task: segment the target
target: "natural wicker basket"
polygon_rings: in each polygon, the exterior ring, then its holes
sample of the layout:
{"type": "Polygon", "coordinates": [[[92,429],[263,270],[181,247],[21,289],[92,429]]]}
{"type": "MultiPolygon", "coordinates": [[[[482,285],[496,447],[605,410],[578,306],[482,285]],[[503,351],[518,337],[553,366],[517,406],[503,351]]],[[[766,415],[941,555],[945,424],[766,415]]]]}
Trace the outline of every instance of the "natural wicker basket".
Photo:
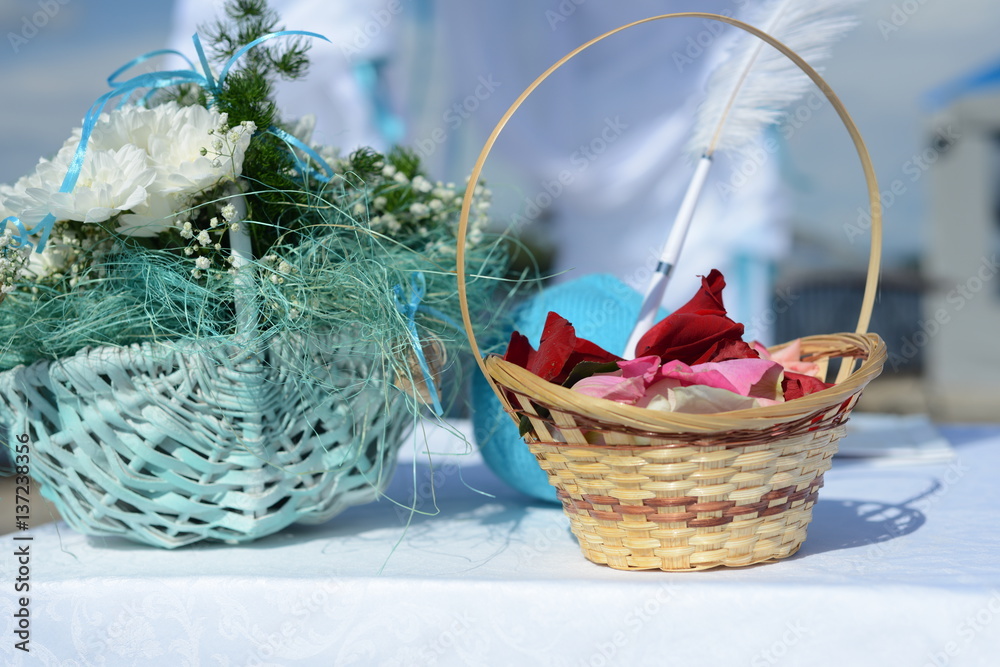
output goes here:
{"type": "Polygon", "coordinates": [[[466,330],[481,369],[514,421],[526,415],[532,426],[525,439],[558,493],[584,555],[593,562],[625,570],[689,571],[724,566],[744,566],[790,556],[803,544],[814,503],[850,413],[868,382],[880,373],[886,357],[885,345],[877,335],[866,333],[875,296],[881,247],[881,214],[877,182],[868,152],[851,118],[825,81],[800,57],[762,31],[728,17],[696,12],[656,16],[623,26],[591,40],[562,58],[534,81],[511,106],[491,133],[473,169],[470,184],[477,182],[489,152],[507,121],[536,87],[564,63],[592,45],[631,26],[666,18],[695,17],[726,22],[759,37],[789,57],[818,85],[839,114],[855,144],[866,176],[872,216],[872,245],[866,289],[857,332],[803,338],[802,359],[819,362],[828,381],[836,372],[836,386],[793,401],[768,407],[704,415],[661,412],[594,398],[546,381],[523,368],[493,356],[481,359],[466,301],[464,242],[473,186],[467,190],[460,224],[458,256],[459,291],[466,330]],[[507,400],[507,394],[516,397],[516,405],[507,400]]]}

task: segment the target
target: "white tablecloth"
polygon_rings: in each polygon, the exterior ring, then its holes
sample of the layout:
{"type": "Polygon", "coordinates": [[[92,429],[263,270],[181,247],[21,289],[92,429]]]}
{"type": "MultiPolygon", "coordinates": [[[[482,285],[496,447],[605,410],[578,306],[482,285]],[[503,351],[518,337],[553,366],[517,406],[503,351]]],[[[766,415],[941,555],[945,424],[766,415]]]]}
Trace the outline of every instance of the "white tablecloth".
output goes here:
{"type": "MultiPolygon", "coordinates": [[[[892,467],[838,460],[826,478],[805,545],[797,555],[782,562],[741,569],[686,573],[620,572],[584,561],[559,507],[534,502],[505,487],[474,456],[435,456],[434,501],[427,460],[401,463],[388,494],[400,503],[411,505],[415,486],[419,509],[437,516],[411,515],[387,500],[350,510],[324,526],[298,527],[247,546],[198,546],[170,552],[119,541],[81,537],[61,523],[32,529],[30,576],[30,656],[15,649],[15,536],[3,536],[3,593],[0,597],[0,663],[14,665],[513,665],[857,666],[1000,665],[1000,483],[1000,428],[943,428],[958,453],[952,462],[892,467]]],[[[430,441],[434,449],[455,449],[456,440],[436,431],[430,441]]]]}

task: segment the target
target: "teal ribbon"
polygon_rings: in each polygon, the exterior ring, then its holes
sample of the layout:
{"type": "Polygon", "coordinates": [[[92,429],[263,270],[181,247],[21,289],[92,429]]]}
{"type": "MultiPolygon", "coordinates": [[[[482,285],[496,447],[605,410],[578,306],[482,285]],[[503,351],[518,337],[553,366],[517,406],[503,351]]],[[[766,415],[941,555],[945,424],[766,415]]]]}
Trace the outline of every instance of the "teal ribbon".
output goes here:
{"type": "Polygon", "coordinates": [[[417,357],[419,366],[432,401],[432,408],[436,416],[441,416],[443,412],[429,366],[422,349],[422,343],[416,325],[416,316],[419,312],[423,312],[461,331],[461,326],[448,316],[432,307],[422,304],[426,291],[426,281],[423,272],[417,271],[410,275],[410,296],[408,302],[403,299],[403,288],[399,285],[393,286],[393,292],[396,308],[406,319],[411,345],[417,357]]]}
{"type": "MultiPolygon", "coordinates": [[[[142,99],[141,104],[157,89],[189,83],[195,84],[207,91],[210,97],[216,97],[221,90],[230,70],[243,55],[260,43],[279,37],[298,35],[317,38],[330,42],[325,36],[313,32],[293,30],[271,33],[254,40],[240,49],[225,63],[217,80],[214,76],[198,35],[194,34],[192,38],[202,71],[198,71],[192,61],[178,51],[167,49],[152,51],[135,58],[112,73],[107,80],[111,90],[98,98],[88,111],[83,122],[81,138],[60,189],[60,193],[73,192],[81,172],[91,134],[106,106],[112,99],[122,96],[120,106],[126,103],[133,93],[139,90],[148,90],[142,99]],[[120,76],[134,67],[154,57],[166,54],[175,54],[183,58],[191,68],[187,70],[172,70],[142,74],[123,81],[117,81],[120,76]]],[[[10,244],[14,247],[31,246],[39,253],[43,251],[56,219],[50,212],[29,231],[16,215],[3,219],[0,229],[10,223],[18,230],[13,236],[10,244]],[[38,235],[38,242],[34,245],[28,238],[33,235],[38,235]]],[[[313,151],[311,156],[331,174],[333,170],[313,151]]],[[[281,131],[272,127],[267,131],[281,131]]]]}
{"type": "Polygon", "coordinates": [[[320,173],[307,164],[294,150],[290,151],[300,174],[308,174],[313,178],[327,184],[334,178],[335,174],[332,168],[316,151],[293,135],[279,128],[272,126],[266,131],[281,139],[292,147],[305,153],[318,165],[322,168],[325,173],[320,173]]]}

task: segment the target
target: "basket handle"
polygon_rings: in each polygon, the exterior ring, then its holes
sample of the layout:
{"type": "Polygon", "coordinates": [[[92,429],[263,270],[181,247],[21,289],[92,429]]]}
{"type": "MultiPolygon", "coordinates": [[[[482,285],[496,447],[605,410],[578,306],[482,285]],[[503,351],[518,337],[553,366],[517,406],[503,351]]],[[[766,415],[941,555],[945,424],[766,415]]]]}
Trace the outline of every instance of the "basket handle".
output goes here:
{"type": "MultiPolygon", "coordinates": [[[[457,235],[457,250],[456,259],[459,297],[463,323],[476,361],[495,392],[500,393],[488,372],[475,337],[467,297],[466,250],[469,218],[474,191],[489,153],[508,121],[533,91],[554,72],[579,53],[610,36],[637,25],[668,18],[703,18],[729,24],[754,35],[775,48],[795,63],[816,84],[833,106],[849,133],[860,159],[867,185],[871,216],[871,245],[865,290],[856,331],[861,335],[867,332],[874,303],[879,275],[882,243],[881,204],[875,171],[868,151],[858,129],[841,101],[818,72],[797,54],[782,43],[763,31],[739,20],[717,14],[698,12],[682,12],[655,16],[630,23],[607,32],[583,44],[567,54],[538,76],[521,94],[507,110],[492,131],[478,157],[472,170],[464,196],[457,235]]],[[[852,364],[845,364],[841,371],[847,371],[852,364]]]]}

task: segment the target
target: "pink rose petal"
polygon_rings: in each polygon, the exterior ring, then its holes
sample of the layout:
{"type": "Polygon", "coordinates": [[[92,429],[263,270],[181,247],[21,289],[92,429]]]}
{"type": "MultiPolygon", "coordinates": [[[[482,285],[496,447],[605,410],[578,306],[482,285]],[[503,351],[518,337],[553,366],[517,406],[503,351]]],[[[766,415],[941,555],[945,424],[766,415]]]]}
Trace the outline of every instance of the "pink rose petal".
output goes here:
{"type": "Polygon", "coordinates": [[[622,377],[628,378],[637,377],[645,377],[647,384],[652,382],[661,366],[661,361],[659,357],[655,356],[646,356],[630,360],[625,360],[617,362],[622,373],[622,377]]]}
{"type": "Polygon", "coordinates": [[[760,355],[762,359],[768,359],[780,363],[786,370],[819,378],[820,370],[819,364],[801,360],[801,340],[797,339],[788,345],[772,354],[759,342],[753,342],[752,346],[760,355]]]}
{"type": "Polygon", "coordinates": [[[700,385],[728,390],[742,396],[770,399],[776,399],[780,394],[781,375],[783,370],[779,363],[763,359],[734,359],[721,362],[709,363],[688,366],[679,362],[672,362],[664,365],[660,370],[660,378],[677,380],[680,386],[700,385]]]}
{"type": "Polygon", "coordinates": [[[629,404],[634,403],[645,394],[646,386],[642,376],[626,378],[616,374],[600,374],[585,378],[573,385],[572,389],[589,396],[611,400],[629,404]]]}

